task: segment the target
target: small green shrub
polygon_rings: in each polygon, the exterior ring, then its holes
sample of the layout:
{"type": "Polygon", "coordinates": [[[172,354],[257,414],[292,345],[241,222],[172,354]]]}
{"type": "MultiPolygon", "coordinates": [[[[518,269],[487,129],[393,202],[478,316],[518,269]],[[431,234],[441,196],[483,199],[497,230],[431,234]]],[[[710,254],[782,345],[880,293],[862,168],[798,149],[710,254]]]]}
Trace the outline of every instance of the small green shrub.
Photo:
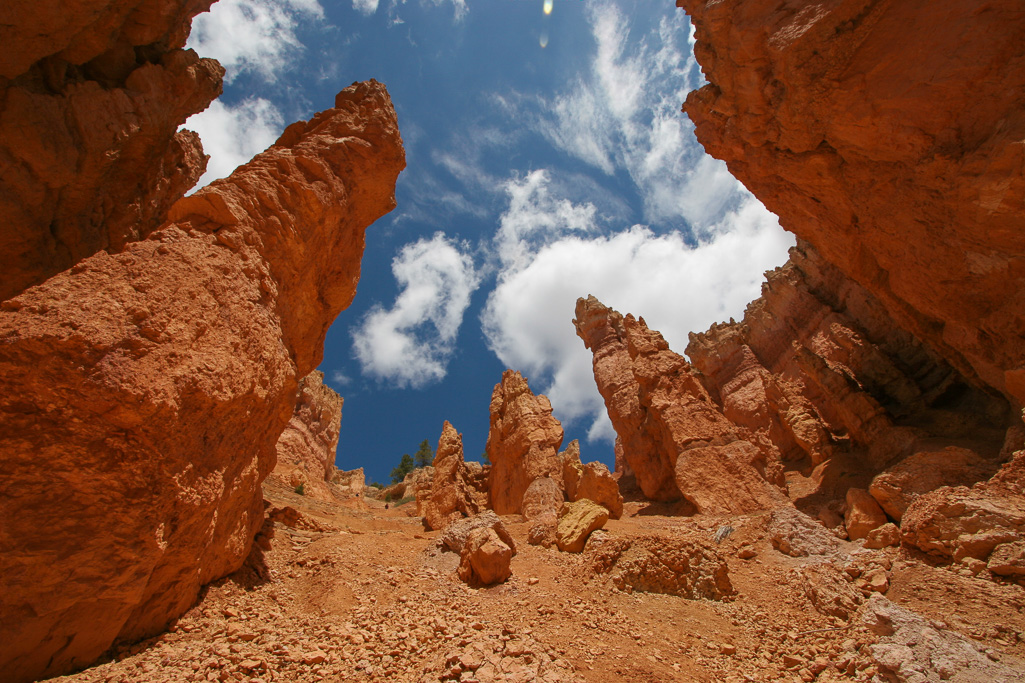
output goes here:
{"type": "Polygon", "coordinates": [[[295,487],[294,491],[299,495],[305,495],[305,483],[301,483],[295,487]]]}
{"type": "Polygon", "coordinates": [[[412,495],[401,498],[393,504],[397,507],[405,504],[415,500],[415,495],[412,495]]]}

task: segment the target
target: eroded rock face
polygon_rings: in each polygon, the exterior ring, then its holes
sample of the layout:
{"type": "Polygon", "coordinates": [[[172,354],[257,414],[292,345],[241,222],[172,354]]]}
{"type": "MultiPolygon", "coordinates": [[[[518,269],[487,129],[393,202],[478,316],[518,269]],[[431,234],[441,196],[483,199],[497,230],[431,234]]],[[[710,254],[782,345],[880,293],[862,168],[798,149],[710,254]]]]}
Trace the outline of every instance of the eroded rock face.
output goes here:
{"type": "Polygon", "coordinates": [[[561,462],[558,456],[563,437],[563,430],[560,422],[553,417],[551,402],[542,394],[535,396],[529,387],[527,381],[518,371],[506,370],[493,392],[490,407],[490,427],[486,448],[491,467],[489,478],[490,506],[499,515],[520,513],[524,493],[533,481],[542,477],[551,477],[560,489],[564,489],[561,462]]]}
{"type": "MultiPolygon", "coordinates": [[[[320,500],[335,500],[326,483],[333,479],[336,469],[334,465],[343,405],[343,398],[323,383],[323,373],[314,371],[299,381],[298,398],[293,415],[278,440],[276,448],[277,461],[272,474],[293,488],[301,486],[304,494],[320,500]]],[[[360,480],[359,491],[364,486],[360,480]]]]}
{"type": "Polygon", "coordinates": [[[6,567],[0,576],[0,665],[12,680],[28,680],[89,663],[116,639],[133,640],[158,632],[193,603],[201,585],[239,568],[263,519],[260,484],[275,464],[275,445],[295,406],[298,382],[319,364],[326,328],[355,294],[366,227],[394,206],[394,183],[405,162],[393,107],[383,86],[371,80],[342,90],[331,109],[287,128],[276,144],[230,176],[176,203],[161,228],[117,254],[100,252],[0,305],[0,469],[11,474],[0,485],[0,514],[6,520],[0,546],[6,567]]]}
{"type": "Polygon", "coordinates": [[[463,517],[472,517],[486,508],[487,494],[480,481],[480,477],[474,477],[473,472],[463,458],[462,437],[449,422],[445,421],[435,454],[433,470],[429,488],[424,483],[414,487],[417,498],[417,508],[429,528],[435,530],[443,529],[453,522],[463,517]]]}
{"type": "Polygon", "coordinates": [[[972,451],[954,446],[949,446],[939,451],[921,451],[910,456],[875,477],[868,490],[887,514],[899,523],[907,507],[920,495],[944,486],[955,486],[959,484],[971,484],[987,479],[995,473],[997,466],[992,460],[983,459],[972,451]]]}
{"type": "Polygon", "coordinates": [[[745,427],[730,421],[707,389],[700,374],[681,356],[671,351],[659,332],[649,329],[642,318],[625,317],[601,304],[596,298],[578,299],[574,324],[577,332],[594,354],[595,377],[620,440],[625,459],[646,496],[656,500],[675,500],[683,496],[701,513],[735,514],[789,504],[779,487],[781,473],[776,449],[768,441],[749,441],[754,435],[745,427]]]}
{"type": "Polygon", "coordinates": [[[673,595],[691,599],[705,599],[718,600],[731,595],[735,592],[729,578],[727,562],[712,546],[655,535],[649,535],[632,538],[609,539],[588,549],[587,558],[592,571],[598,574],[608,574],[616,588],[625,591],[637,591],[673,595]]]}
{"type": "Polygon", "coordinates": [[[571,503],[586,498],[606,508],[612,519],[619,519],[623,512],[623,497],[620,492],[617,480],[613,477],[607,466],[599,462],[581,463],[579,444],[574,439],[562,454],[564,483],[566,487],[566,496],[571,503]]]}
{"type": "Polygon", "coordinates": [[[679,0],[696,25],[696,55],[709,84],[689,94],[684,108],[707,152],[720,159],[777,216],[782,226],[815,246],[826,260],[873,295],[896,325],[920,340],[971,383],[993,386],[1019,406],[1025,404],[1025,348],[1019,337],[1025,323],[1025,233],[1019,228],[1025,207],[1024,119],[1021,93],[1025,90],[1025,25],[1018,0],[996,0],[982,10],[968,3],[925,1],[868,4],[855,0],[809,5],[751,0],[679,0]]]}
{"type": "Polygon", "coordinates": [[[206,108],[220,93],[223,70],[215,60],[199,58],[192,50],[183,50],[193,16],[209,8],[213,0],[92,0],[64,4],[50,12],[31,0],[9,0],[0,11],[0,42],[5,48],[0,60],[0,218],[0,300],[7,299],[103,249],[119,251],[160,226],[170,206],[195,184],[207,165],[196,134],[177,130],[187,117],[206,108]]]}

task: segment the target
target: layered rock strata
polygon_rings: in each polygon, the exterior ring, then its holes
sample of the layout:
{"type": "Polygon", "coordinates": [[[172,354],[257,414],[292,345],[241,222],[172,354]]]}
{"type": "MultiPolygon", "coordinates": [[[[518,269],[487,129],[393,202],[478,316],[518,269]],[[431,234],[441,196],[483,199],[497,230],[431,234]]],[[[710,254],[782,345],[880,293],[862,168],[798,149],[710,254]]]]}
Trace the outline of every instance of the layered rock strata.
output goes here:
{"type": "Polygon", "coordinates": [[[300,380],[297,402],[292,416],[278,440],[276,447],[277,461],[272,474],[295,489],[301,487],[304,494],[320,500],[334,500],[327,483],[333,480],[336,471],[335,460],[344,399],[323,383],[323,373],[315,371],[300,380]]]}
{"type": "Polygon", "coordinates": [[[594,376],[623,449],[623,456],[645,495],[652,499],[670,501],[685,497],[698,512],[734,514],[788,504],[779,486],[782,482],[778,449],[745,426],[732,422],[706,387],[702,376],[681,356],[671,351],[661,335],[631,315],[623,316],[591,297],[577,300],[575,323],[577,333],[594,355],[594,376]]]}
{"type": "Polygon", "coordinates": [[[171,205],[195,184],[207,165],[199,139],[193,132],[177,130],[187,117],[206,108],[220,93],[223,70],[215,60],[198,58],[192,50],[183,50],[193,16],[209,8],[213,0],[95,0],[65,4],[49,10],[30,0],[7,0],[0,13],[0,146],[0,293],[2,301],[104,249],[119,251],[159,227],[171,205]]]}
{"type": "Polygon", "coordinates": [[[470,467],[471,463],[464,462],[462,437],[449,422],[445,421],[435,454],[433,470],[429,488],[423,484],[415,487],[418,512],[428,529],[439,530],[464,517],[473,517],[487,508],[487,493],[483,479],[479,474],[479,464],[473,463],[477,468],[470,467]]]}
{"type": "Polygon", "coordinates": [[[288,127],[275,145],[225,179],[175,203],[161,228],[117,254],[100,252],[0,305],[0,470],[9,473],[0,483],[0,513],[6,521],[0,544],[5,569],[0,574],[0,664],[10,680],[29,680],[87,664],[118,639],[129,641],[157,633],[192,604],[201,585],[240,567],[263,517],[260,483],[274,466],[276,442],[294,410],[299,381],[319,364],[326,328],[356,293],[366,226],[394,207],[394,183],[405,162],[393,107],[383,86],[371,80],[342,90],[332,109],[288,127]]]}
{"type": "Polygon", "coordinates": [[[824,259],[872,295],[896,326],[917,338],[973,385],[991,386],[1021,408],[1025,400],[1025,232],[1021,228],[1025,205],[1025,66],[1025,14],[1018,0],[998,0],[984,4],[927,1],[881,3],[847,0],[811,5],[797,2],[677,0],[695,24],[695,53],[709,84],[689,94],[684,110],[694,123],[698,140],[780,218],[780,225],[816,246],[824,259]]]}
{"type": "Polygon", "coordinates": [[[544,394],[534,395],[525,378],[518,372],[506,369],[500,383],[495,386],[490,405],[490,427],[485,451],[491,464],[489,479],[490,508],[500,515],[521,513],[524,494],[533,481],[542,477],[551,477],[560,490],[564,490],[561,461],[559,451],[564,435],[561,423],[553,416],[551,403],[544,394]]]}

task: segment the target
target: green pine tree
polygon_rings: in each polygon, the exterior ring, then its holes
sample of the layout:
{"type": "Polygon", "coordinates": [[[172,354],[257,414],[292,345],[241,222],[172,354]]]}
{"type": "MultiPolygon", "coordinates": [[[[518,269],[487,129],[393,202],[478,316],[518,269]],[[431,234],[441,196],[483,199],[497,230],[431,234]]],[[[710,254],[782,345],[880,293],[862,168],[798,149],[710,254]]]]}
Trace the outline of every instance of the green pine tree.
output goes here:
{"type": "Polygon", "coordinates": [[[398,483],[402,481],[408,473],[414,469],[414,462],[412,457],[408,454],[404,454],[401,459],[399,465],[392,469],[390,474],[392,483],[398,483]]]}
{"type": "Polygon", "coordinates": [[[432,465],[434,457],[434,454],[428,440],[424,439],[421,443],[417,451],[414,456],[415,465],[418,469],[432,465]]]}

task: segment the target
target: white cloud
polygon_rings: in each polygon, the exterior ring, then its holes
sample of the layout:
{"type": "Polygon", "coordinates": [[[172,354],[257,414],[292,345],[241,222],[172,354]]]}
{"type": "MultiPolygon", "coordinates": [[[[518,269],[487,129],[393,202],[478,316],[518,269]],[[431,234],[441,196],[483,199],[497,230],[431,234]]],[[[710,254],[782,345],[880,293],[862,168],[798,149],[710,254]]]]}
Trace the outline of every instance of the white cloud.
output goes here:
{"type": "Polygon", "coordinates": [[[234,106],[225,105],[219,100],[213,102],[206,110],[187,119],[183,127],[196,131],[201,137],[205,153],[211,156],[206,171],[197,185],[198,189],[215,179],[228,176],[238,166],[249,161],[253,156],[273,144],[282,131],[284,125],[283,116],[269,101],[261,98],[250,98],[234,106]]]}
{"type": "Polygon", "coordinates": [[[423,239],[405,246],[393,260],[392,271],[402,290],[390,310],[379,305],[372,308],[353,332],[354,350],[364,373],[396,384],[401,387],[419,387],[444,378],[449,360],[454,352],[456,337],[471,295],[479,285],[479,279],[470,256],[460,250],[461,246],[438,232],[430,239],[423,239]]]}
{"type": "Polygon", "coordinates": [[[353,8],[366,15],[372,15],[378,10],[379,0],[353,0],[353,8]]]}
{"type": "Polygon", "coordinates": [[[540,240],[550,239],[554,235],[565,232],[588,231],[593,229],[596,211],[593,205],[576,205],[565,199],[554,199],[548,189],[548,175],[543,169],[529,173],[523,180],[513,180],[504,185],[510,199],[508,210],[501,217],[495,241],[503,268],[518,270],[526,266],[533,255],[533,246],[540,240]]]}
{"type": "Polygon", "coordinates": [[[240,74],[247,71],[257,72],[267,82],[274,82],[281,73],[304,48],[296,36],[296,29],[300,22],[323,18],[323,10],[318,0],[219,0],[209,11],[196,17],[187,46],[196,50],[200,56],[216,58],[226,69],[225,81],[230,82],[240,74]]]}
{"type": "Polygon", "coordinates": [[[662,19],[657,26],[641,36],[617,6],[606,1],[591,5],[590,19],[596,47],[587,72],[562,94],[542,102],[543,112],[535,120],[536,129],[556,147],[612,176],[621,169],[629,175],[643,199],[646,221],[659,222],[683,219],[700,231],[716,221],[724,209],[738,205],[744,193],[739,184],[728,174],[724,165],[706,156],[693,138],[691,124],[679,109],[688,92],[702,84],[702,77],[689,48],[689,27],[682,15],[662,19]]]}
{"type": "MultiPolygon", "coordinates": [[[[481,321],[491,348],[507,366],[521,370],[533,381],[549,384],[545,390],[561,420],[587,419],[592,422],[588,438],[615,438],[593,379],[590,354],[576,335],[572,323],[576,298],[592,294],[620,312],[643,316],[652,328],[660,330],[675,351],[684,352],[690,331],[705,330],[712,322],[742,316],[746,304],[759,295],[763,272],[782,263],[794,239],[779,228],[776,219],[748,194],[738,209],[725,213],[711,231],[712,238],[693,248],[678,231],[657,235],[641,225],[612,235],[595,235],[594,217],[587,208],[554,199],[545,192],[544,178],[530,190],[533,201],[515,198],[528,184],[527,180],[509,183],[510,209],[502,218],[502,225],[528,215],[531,221],[542,222],[537,214],[548,212],[549,229],[541,243],[524,241],[498,277],[497,287],[489,296],[481,321]],[[576,224],[559,216],[571,216],[590,225],[576,224]]],[[[510,231],[509,236],[530,233],[510,231]]]]}
{"type": "Polygon", "coordinates": [[[346,386],[350,384],[352,380],[343,371],[336,370],[331,374],[330,379],[331,383],[341,387],[346,386]]]}

